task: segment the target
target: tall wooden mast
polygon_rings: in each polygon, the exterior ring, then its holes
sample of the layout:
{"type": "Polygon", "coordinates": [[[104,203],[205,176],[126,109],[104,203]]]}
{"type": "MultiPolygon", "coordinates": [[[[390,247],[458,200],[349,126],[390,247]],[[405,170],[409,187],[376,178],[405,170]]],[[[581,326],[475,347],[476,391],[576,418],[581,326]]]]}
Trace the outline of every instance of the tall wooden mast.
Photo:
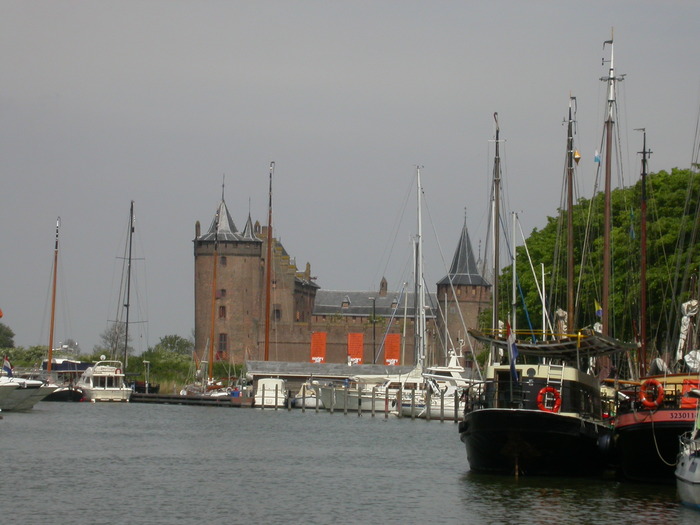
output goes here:
{"type": "Polygon", "coordinates": [[[616,105],[616,82],[623,79],[615,77],[613,39],[611,34],[611,39],[604,42],[603,46],[610,44],[610,55],[608,76],[600,79],[607,83],[608,89],[605,123],[605,177],[604,210],[604,240],[602,294],[602,309],[601,322],[603,335],[609,336],[611,331],[609,326],[610,310],[609,306],[611,269],[611,226],[612,221],[611,203],[612,181],[611,183],[612,160],[613,128],[616,105]]]}
{"type": "Polygon", "coordinates": [[[272,261],[272,184],[275,162],[271,161],[269,169],[269,194],[268,215],[267,238],[266,263],[265,294],[265,331],[264,354],[264,360],[269,361],[269,352],[271,312],[271,283],[272,261]]]}
{"type": "Polygon", "coordinates": [[[576,97],[570,96],[569,104],[567,134],[567,160],[566,177],[567,191],[567,315],[567,329],[568,333],[575,333],[576,328],[575,317],[575,287],[574,283],[575,277],[573,233],[573,179],[575,156],[573,141],[574,115],[574,106],[576,101],[576,97]]]}
{"type": "Polygon", "coordinates": [[[49,337],[48,351],[47,372],[51,372],[52,368],[52,358],[54,339],[55,307],[56,299],[57,277],[58,252],[59,248],[59,237],[60,217],[58,217],[56,222],[55,241],[53,268],[52,295],[50,324],[49,337]]]}
{"type": "MultiPolygon", "coordinates": [[[[219,215],[222,210],[222,205],[216,212],[214,230],[215,228],[215,235],[212,261],[213,269],[212,279],[211,298],[210,325],[210,332],[208,350],[208,371],[207,378],[210,383],[213,378],[214,345],[215,331],[216,296],[217,278],[218,254],[218,234],[220,218],[219,215]]],[[[224,200],[223,197],[223,186],[222,189],[222,204],[224,200]]]]}
{"type": "Polygon", "coordinates": [[[647,150],[645,129],[641,128],[643,135],[642,166],[641,173],[641,198],[640,251],[640,308],[641,312],[640,317],[640,361],[639,365],[640,373],[642,377],[646,375],[647,348],[647,289],[646,281],[647,259],[647,194],[646,189],[647,167],[647,154],[652,153],[647,150]]]}
{"type": "MultiPolygon", "coordinates": [[[[496,336],[499,325],[499,260],[500,228],[499,222],[500,218],[500,191],[501,179],[500,156],[499,150],[500,142],[500,131],[497,112],[494,112],[494,119],[496,127],[494,164],[493,171],[493,199],[492,214],[493,244],[493,277],[492,300],[492,323],[493,335],[496,336]]],[[[492,362],[497,362],[496,347],[492,345],[491,358],[492,362]]]]}

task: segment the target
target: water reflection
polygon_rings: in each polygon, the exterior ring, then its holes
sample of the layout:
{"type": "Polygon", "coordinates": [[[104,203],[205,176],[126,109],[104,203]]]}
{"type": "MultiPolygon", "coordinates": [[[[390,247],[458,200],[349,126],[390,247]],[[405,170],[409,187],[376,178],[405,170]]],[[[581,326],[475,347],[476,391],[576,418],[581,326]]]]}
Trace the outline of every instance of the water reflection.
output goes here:
{"type": "Polygon", "coordinates": [[[669,524],[673,523],[698,525],[700,514],[678,504],[675,486],[622,483],[616,481],[585,478],[525,477],[520,478],[484,475],[467,472],[461,477],[462,499],[465,509],[469,508],[469,522],[487,524],[509,523],[527,524],[558,523],[604,524],[619,523],[669,524]]]}

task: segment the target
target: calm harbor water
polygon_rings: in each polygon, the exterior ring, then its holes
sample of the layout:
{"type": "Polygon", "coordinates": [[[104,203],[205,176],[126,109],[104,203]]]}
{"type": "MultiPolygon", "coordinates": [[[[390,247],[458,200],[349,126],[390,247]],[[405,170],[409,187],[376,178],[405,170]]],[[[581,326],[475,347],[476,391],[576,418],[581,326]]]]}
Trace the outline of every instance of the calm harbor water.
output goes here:
{"type": "Polygon", "coordinates": [[[96,525],[145,522],[150,524],[201,523],[408,523],[539,524],[543,523],[616,524],[637,523],[698,524],[700,513],[679,505],[674,487],[623,484],[611,481],[547,478],[509,478],[471,475],[455,423],[326,413],[164,405],[135,404],[40,403],[29,413],[4,413],[0,425],[3,464],[0,479],[0,523],[96,525]]]}

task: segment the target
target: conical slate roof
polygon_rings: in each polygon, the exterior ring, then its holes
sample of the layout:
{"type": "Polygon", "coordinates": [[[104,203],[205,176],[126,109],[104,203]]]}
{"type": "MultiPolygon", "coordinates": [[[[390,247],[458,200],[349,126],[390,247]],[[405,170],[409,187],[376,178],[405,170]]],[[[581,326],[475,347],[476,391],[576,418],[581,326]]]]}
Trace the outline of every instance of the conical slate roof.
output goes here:
{"type": "Polygon", "coordinates": [[[252,226],[250,226],[250,216],[246,225],[246,229],[243,233],[239,233],[228,210],[225,202],[222,198],[208,231],[197,239],[200,241],[213,241],[218,240],[219,242],[234,241],[242,241],[261,242],[252,233],[252,226]]]}
{"type": "Polygon", "coordinates": [[[254,231],[251,217],[249,213],[242,235],[244,239],[252,241],[258,240],[254,233],[254,231]]]}
{"type": "Polygon", "coordinates": [[[448,285],[451,283],[454,285],[459,285],[490,286],[490,283],[480,275],[475,260],[469,236],[465,217],[464,224],[448,275],[439,281],[437,285],[448,285]]]}

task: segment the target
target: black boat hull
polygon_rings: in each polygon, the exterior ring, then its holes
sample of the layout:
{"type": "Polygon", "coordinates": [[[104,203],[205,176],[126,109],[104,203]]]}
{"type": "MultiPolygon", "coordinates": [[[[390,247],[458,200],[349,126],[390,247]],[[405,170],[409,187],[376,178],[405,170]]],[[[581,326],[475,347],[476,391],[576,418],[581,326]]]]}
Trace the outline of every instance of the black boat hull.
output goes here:
{"type": "Polygon", "coordinates": [[[621,478],[637,482],[670,484],[675,483],[675,469],[679,446],[679,436],[693,429],[695,409],[660,409],[656,411],[644,411],[632,412],[618,416],[615,429],[615,448],[618,474],[621,478]]]}
{"type": "Polygon", "coordinates": [[[605,424],[576,416],[536,410],[497,408],[476,410],[465,414],[465,419],[460,425],[460,439],[465,443],[470,469],[476,472],[499,474],[550,475],[580,476],[602,474],[608,463],[606,445],[610,440],[612,430],[605,424]]]}

